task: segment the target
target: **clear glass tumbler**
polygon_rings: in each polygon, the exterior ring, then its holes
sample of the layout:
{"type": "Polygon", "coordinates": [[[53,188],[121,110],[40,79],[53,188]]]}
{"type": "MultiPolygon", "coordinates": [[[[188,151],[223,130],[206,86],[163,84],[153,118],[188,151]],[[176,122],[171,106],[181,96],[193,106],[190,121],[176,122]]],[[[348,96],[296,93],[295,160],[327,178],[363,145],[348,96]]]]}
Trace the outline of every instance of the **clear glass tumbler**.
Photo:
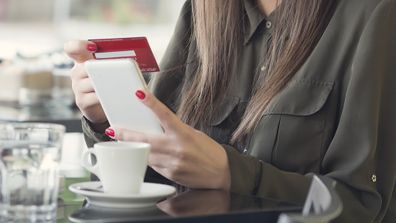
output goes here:
{"type": "Polygon", "coordinates": [[[54,124],[32,123],[0,123],[0,222],[50,222],[56,220],[57,199],[59,184],[59,165],[61,157],[61,149],[62,141],[65,130],[65,126],[54,124]]]}

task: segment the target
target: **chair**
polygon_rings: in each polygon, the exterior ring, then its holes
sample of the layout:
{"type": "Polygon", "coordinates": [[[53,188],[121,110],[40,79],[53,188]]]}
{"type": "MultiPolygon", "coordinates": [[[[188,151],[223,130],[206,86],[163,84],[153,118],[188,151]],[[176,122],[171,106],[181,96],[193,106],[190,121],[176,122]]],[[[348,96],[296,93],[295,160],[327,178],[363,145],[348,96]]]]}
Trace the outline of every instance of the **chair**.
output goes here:
{"type": "Polygon", "coordinates": [[[332,182],[328,179],[314,175],[306,200],[301,214],[293,213],[282,213],[279,217],[277,223],[327,223],[333,220],[338,216],[339,216],[342,210],[342,203],[338,195],[334,189],[335,185],[335,182],[332,182]]]}

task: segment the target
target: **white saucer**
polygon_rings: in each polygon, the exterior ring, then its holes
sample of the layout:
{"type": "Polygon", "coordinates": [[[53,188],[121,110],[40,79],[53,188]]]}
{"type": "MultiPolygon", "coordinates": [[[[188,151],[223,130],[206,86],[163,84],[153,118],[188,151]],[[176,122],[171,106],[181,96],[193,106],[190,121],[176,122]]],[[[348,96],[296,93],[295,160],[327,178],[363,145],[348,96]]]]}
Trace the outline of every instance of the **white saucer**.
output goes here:
{"type": "Polygon", "coordinates": [[[141,187],[141,191],[139,194],[135,194],[115,195],[102,192],[91,191],[101,187],[101,183],[98,181],[93,182],[84,182],[73,184],[69,186],[69,190],[74,193],[84,196],[91,205],[100,207],[113,208],[140,208],[152,206],[156,204],[159,201],[175,193],[176,189],[172,186],[162,184],[148,183],[143,183],[141,187]]]}

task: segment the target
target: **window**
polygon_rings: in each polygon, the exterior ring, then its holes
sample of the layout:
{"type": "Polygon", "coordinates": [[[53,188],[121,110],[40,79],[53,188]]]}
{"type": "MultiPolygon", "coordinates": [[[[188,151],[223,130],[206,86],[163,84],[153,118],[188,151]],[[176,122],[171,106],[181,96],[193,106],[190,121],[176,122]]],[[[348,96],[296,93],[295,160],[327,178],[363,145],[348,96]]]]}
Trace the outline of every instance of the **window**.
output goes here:
{"type": "Polygon", "coordinates": [[[11,58],[18,52],[23,55],[34,56],[38,54],[56,50],[61,50],[64,42],[71,39],[105,38],[118,37],[147,36],[155,54],[159,61],[165,50],[166,44],[169,40],[173,31],[175,23],[184,0],[42,0],[38,1],[26,0],[0,0],[0,50],[0,58],[11,58]]]}

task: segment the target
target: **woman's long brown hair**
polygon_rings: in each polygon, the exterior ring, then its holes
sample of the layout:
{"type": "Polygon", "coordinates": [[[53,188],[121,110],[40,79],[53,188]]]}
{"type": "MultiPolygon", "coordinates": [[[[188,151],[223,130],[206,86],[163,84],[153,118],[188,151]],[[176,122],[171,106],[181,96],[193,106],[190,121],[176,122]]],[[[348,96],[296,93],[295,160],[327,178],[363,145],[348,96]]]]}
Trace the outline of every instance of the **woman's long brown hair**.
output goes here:
{"type": "MultiPolygon", "coordinates": [[[[230,70],[243,43],[244,22],[245,14],[242,0],[194,0],[192,4],[193,8],[194,36],[197,47],[198,69],[190,84],[184,86],[178,113],[183,121],[199,129],[204,129],[208,126],[212,115],[227,91],[227,87],[230,82],[230,70]]],[[[292,78],[310,54],[322,35],[329,20],[331,8],[335,0],[284,0],[278,5],[273,23],[273,30],[267,56],[263,62],[267,70],[260,73],[253,83],[252,95],[245,112],[239,125],[234,132],[230,142],[242,141],[258,124],[272,98],[281,91],[292,78]]]]}

